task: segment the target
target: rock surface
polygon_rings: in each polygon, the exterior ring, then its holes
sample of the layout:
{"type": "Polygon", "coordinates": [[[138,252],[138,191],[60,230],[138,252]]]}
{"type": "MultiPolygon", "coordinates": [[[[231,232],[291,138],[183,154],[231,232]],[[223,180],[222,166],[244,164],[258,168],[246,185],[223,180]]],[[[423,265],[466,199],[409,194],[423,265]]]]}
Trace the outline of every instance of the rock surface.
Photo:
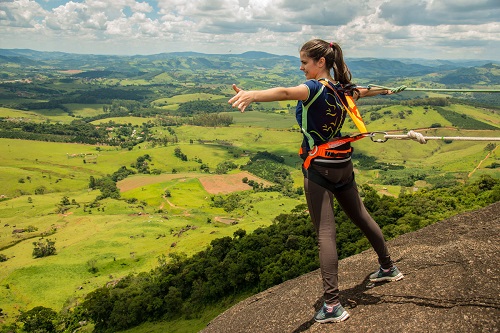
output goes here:
{"type": "Polygon", "coordinates": [[[240,302],[217,317],[201,333],[289,333],[372,332],[500,332],[500,201],[485,208],[455,216],[414,232],[406,234],[388,242],[390,252],[397,265],[406,277],[399,282],[381,283],[369,288],[368,275],[378,267],[375,253],[371,249],[340,261],[339,276],[342,303],[351,316],[348,320],[341,323],[320,324],[313,321],[313,315],[322,304],[322,287],[320,274],[318,270],[280,284],[240,302]]]}

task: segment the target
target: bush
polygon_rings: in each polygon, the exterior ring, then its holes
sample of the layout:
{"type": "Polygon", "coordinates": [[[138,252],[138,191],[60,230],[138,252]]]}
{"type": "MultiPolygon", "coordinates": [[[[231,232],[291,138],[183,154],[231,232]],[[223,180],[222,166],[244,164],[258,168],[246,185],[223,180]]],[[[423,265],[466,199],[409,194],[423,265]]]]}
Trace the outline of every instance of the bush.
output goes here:
{"type": "Polygon", "coordinates": [[[44,243],[41,238],[38,242],[33,242],[34,247],[32,255],[35,258],[39,258],[57,254],[56,253],[55,242],[50,240],[51,239],[45,239],[45,243],[44,243]]]}
{"type": "Polygon", "coordinates": [[[54,321],[57,317],[57,313],[53,310],[42,306],[38,306],[26,312],[22,312],[17,321],[23,323],[23,331],[28,332],[47,333],[56,332],[54,321]]]}
{"type": "Polygon", "coordinates": [[[34,192],[36,196],[37,195],[42,195],[46,193],[47,192],[47,188],[44,186],[40,186],[36,188],[34,192]]]}

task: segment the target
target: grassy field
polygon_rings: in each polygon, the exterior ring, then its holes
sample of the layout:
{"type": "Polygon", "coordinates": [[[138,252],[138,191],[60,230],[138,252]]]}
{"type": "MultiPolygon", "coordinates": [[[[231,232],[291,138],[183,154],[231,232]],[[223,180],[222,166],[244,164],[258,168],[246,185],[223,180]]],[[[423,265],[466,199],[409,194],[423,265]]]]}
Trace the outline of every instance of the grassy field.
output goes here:
{"type": "Polygon", "coordinates": [[[223,98],[226,96],[203,93],[197,93],[195,94],[188,94],[178,95],[173,97],[167,98],[163,98],[153,101],[153,104],[177,104],[184,103],[189,101],[210,100],[215,100],[223,98]]]}
{"type": "Polygon", "coordinates": [[[117,124],[131,124],[135,126],[140,126],[146,121],[147,121],[145,118],[129,116],[130,117],[111,117],[103,119],[96,120],[92,122],[91,123],[95,125],[99,125],[105,123],[107,123],[111,121],[117,124]]]}
{"type": "MultiPolygon", "coordinates": [[[[240,207],[229,213],[211,206],[211,193],[200,180],[218,175],[200,173],[200,160],[214,170],[218,164],[229,159],[242,166],[250,159],[245,153],[236,158],[231,154],[234,147],[247,152],[267,151],[284,157],[297,187],[302,186],[302,176],[297,152],[301,139],[293,114],[251,111],[246,113],[232,112],[234,124],[224,128],[209,128],[186,125],[174,128],[179,144],[159,147],[144,143],[130,150],[88,145],[0,139],[0,219],[0,252],[9,259],[0,264],[0,302],[3,312],[14,318],[19,312],[40,305],[60,310],[96,288],[129,274],[150,270],[158,264],[158,257],[176,252],[191,255],[204,248],[215,238],[232,235],[239,228],[251,231],[270,224],[274,216],[288,212],[298,204],[305,203],[303,198],[292,199],[275,192],[244,191],[240,207]],[[123,199],[138,199],[133,205],[124,200],[105,199],[98,207],[88,207],[101,192],[88,190],[89,176],[97,178],[113,173],[122,166],[128,167],[145,154],[152,156],[151,167],[162,171],[161,175],[134,175],[118,183],[123,199]],[[33,244],[43,232],[57,230],[48,237],[56,242],[57,255],[39,259],[32,258],[33,244]],[[75,202],[64,215],[56,211],[64,196],[75,202]],[[173,154],[176,147],[189,157],[184,163],[173,154]],[[97,155],[97,163],[84,163],[84,154],[97,155]],[[36,231],[19,233],[13,231],[34,226],[36,231]],[[34,194],[42,188],[45,194],[34,194]],[[171,197],[163,196],[168,189],[171,197]]],[[[460,179],[478,177],[484,173],[500,178],[500,170],[485,168],[493,163],[500,163],[500,150],[486,151],[487,142],[431,141],[424,145],[411,141],[390,140],[380,145],[365,139],[353,144],[355,152],[376,157],[381,163],[400,164],[411,170],[423,170],[436,175],[456,174],[460,179]]],[[[377,111],[368,106],[361,109],[370,131],[393,131],[397,133],[419,128],[424,135],[449,136],[478,136],[499,137],[500,130],[484,131],[460,131],[446,128],[451,125],[434,110],[418,107],[390,106],[377,111]],[[383,114],[382,118],[370,122],[372,112],[383,114]],[[443,128],[425,129],[436,123],[443,128]]],[[[398,196],[402,187],[378,184],[380,170],[356,171],[358,184],[371,183],[380,193],[398,196]]],[[[71,118],[64,113],[30,112],[1,108],[0,117],[29,117],[34,120],[49,118],[66,122],[71,118]]],[[[484,109],[451,105],[453,111],[466,114],[494,126],[500,125],[500,115],[484,109]]],[[[171,332],[189,332],[186,328],[201,327],[221,309],[214,309],[201,320],[174,322],[171,332]]],[[[76,116],[98,115],[103,106],[74,105],[68,106],[76,116]]],[[[220,97],[195,94],[158,101],[168,105],[190,100],[220,97]]],[[[159,325],[151,323],[127,332],[133,333],[162,331],[159,325]]],[[[127,117],[112,119],[140,125],[148,119],[127,117]]],[[[218,178],[216,182],[232,182],[247,175],[235,169],[236,177],[218,178]]],[[[151,130],[160,132],[166,129],[159,127],[151,130]]],[[[428,186],[424,181],[415,186],[428,186]]],[[[354,126],[345,126],[354,132],[354,126]]]]}
{"type": "Polygon", "coordinates": [[[3,107],[0,107],[0,117],[3,118],[22,119],[33,122],[39,123],[47,120],[47,118],[33,111],[23,111],[15,109],[3,107]]]}

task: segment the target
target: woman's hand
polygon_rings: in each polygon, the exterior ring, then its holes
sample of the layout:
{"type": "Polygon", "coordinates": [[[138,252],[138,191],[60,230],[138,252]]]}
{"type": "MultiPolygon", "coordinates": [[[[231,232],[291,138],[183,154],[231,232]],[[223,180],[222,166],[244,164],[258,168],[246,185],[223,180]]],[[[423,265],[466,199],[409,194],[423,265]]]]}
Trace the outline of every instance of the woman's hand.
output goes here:
{"type": "Polygon", "coordinates": [[[247,106],[254,101],[253,95],[253,91],[246,91],[241,89],[234,84],[232,86],[233,89],[236,93],[237,94],[228,101],[229,105],[231,103],[233,108],[237,108],[241,111],[239,112],[244,112],[247,106]]]}

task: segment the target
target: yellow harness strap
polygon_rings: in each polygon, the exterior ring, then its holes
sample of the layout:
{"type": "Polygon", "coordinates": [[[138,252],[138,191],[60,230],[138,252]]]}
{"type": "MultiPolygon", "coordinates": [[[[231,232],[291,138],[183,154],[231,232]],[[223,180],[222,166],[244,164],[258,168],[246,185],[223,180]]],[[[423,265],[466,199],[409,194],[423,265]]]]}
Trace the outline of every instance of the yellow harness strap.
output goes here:
{"type": "Polygon", "coordinates": [[[366,133],[367,130],[361,115],[359,112],[354,100],[350,95],[344,95],[347,101],[348,105],[346,105],[335,90],[329,85],[328,81],[324,80],[319,80],[323,85],[333,91],[344,107],[358,129],[360,133],[366,133]]]}

